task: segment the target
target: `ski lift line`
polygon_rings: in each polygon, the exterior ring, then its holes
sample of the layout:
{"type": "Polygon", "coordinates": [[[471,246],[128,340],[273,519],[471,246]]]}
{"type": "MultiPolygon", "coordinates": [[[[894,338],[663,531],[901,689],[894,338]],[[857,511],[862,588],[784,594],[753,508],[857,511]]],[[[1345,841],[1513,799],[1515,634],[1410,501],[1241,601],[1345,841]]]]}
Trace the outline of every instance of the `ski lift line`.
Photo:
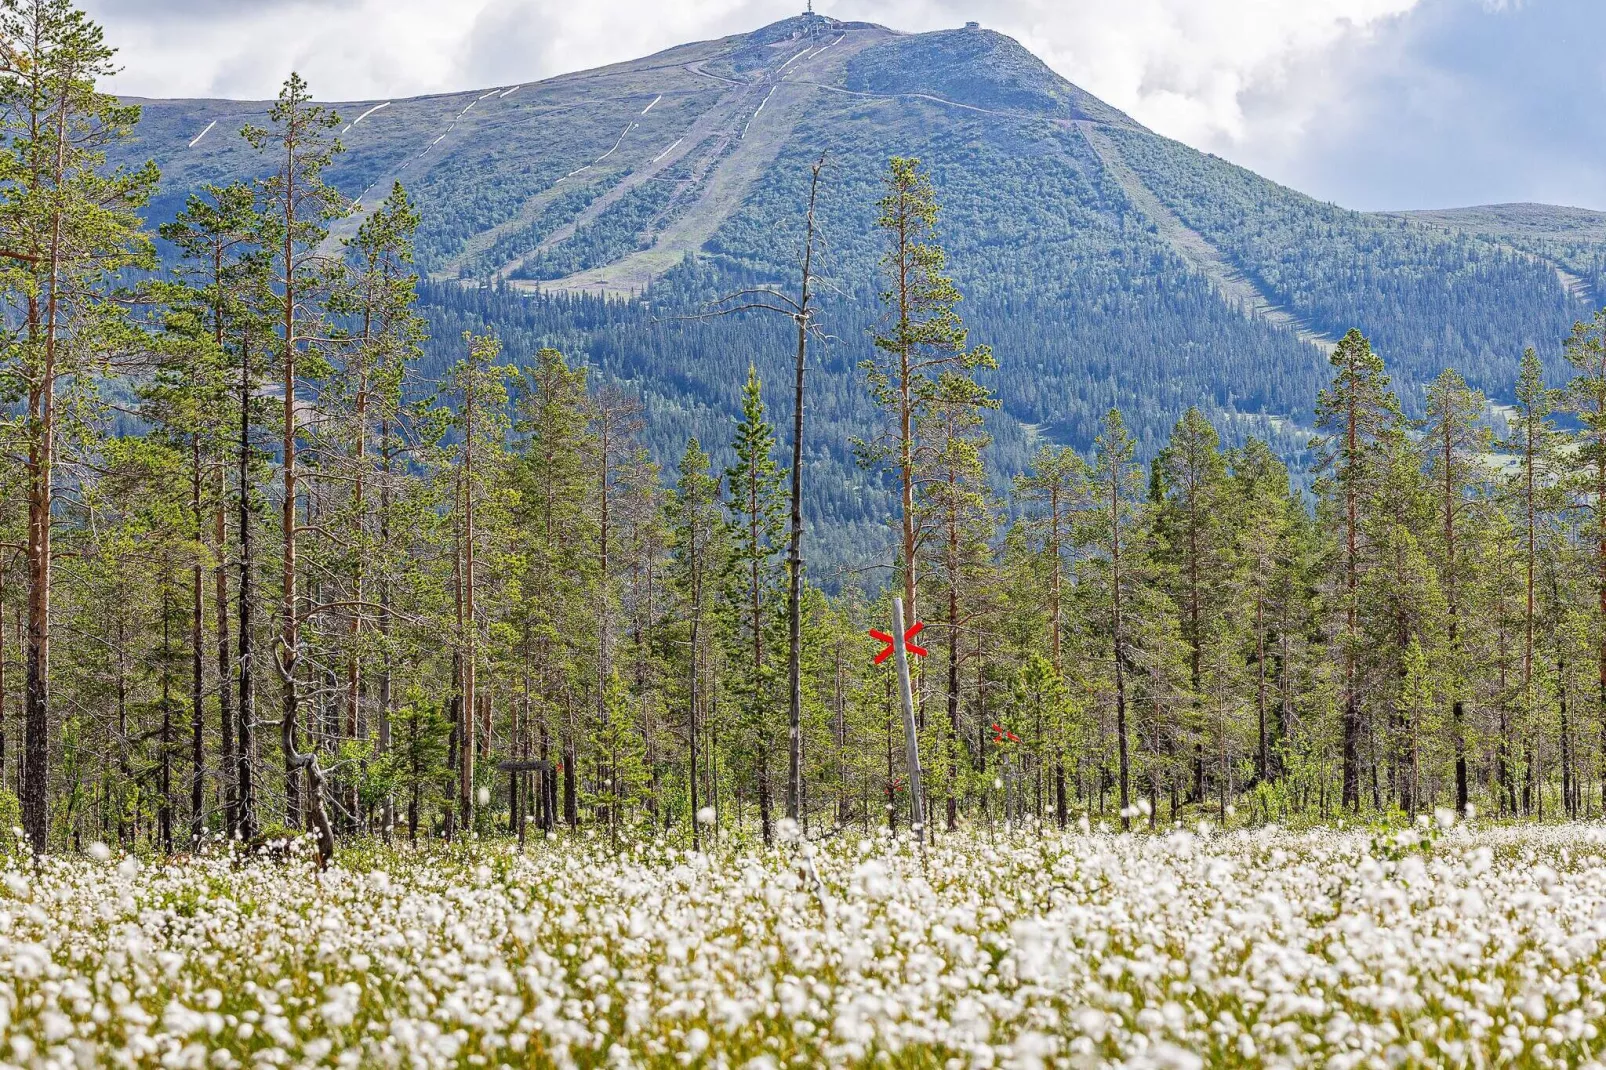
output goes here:
{"type": "Polygon", "coordinates": [[[343,133],[348,131],[360,123],[365,119],[374,113],[391,105],[391,101],[387,101],[369,108],[347,125],[343,133]]]}
{"type": "Polygon", "coordinates": [[[831,46],[829,45],[822,46],[809,52],[804,58],[806,60],[814,58],[831,46]]]}
{"type": "Polygon", "coordinates": [[[805,48],[782,64],[778,71],[783,71],[795,61],[799,58],[810,52],[811,48],[805,48]]]}
{"type": "Polygon", "coordinates": [[[772,97],[778,86],[772,86],[771,90],[766,96],[743,129],[742,136],[744,140],[748,130],[763,110],[769,99],[772,97]]]}
{"type": "Polygon", "coordinates": [[[664,150],[657,156],[652,159],[651,163],[656,163],[671,152],[675,148],[686,139],[682,136],[664,150]]]}
{"type": "Polygon", "coordinates": [[[477,98],[476,101],[483,100],[491,96],[497,95],[499,91],[493,89],[477,98]]]}
{"type": "Polygon", "coordinates": [[[499,99],[509,96],[523,87],[522,85],[517,85],[501,93],[499,99]]]}
{"type": "Polygon", "coordinates": [[[660,94],[642,110],[641,115],[645,115],[652,110],[655,105],[663,99],[663,95],[660,94]]]}
{"type": "Polygon", "coordinates": [[[828,44],[820,48],[815,54],[816,55],[820,54],[838,44],[845,38],[845,34],[843,34],[828,44]]]}
{"type": "Polygon", "coordinates": [[[588,164],[564,176],[564,178],[559,180],[560,181],[565,180],[590,169],[592,165],[588,164]]]}
{"type": "Polygon", "coordinates": [[[189,142],[187,148],[194,148],[216,124],[218,121],[214,119],[193,139],[189,142]]]}
{"type": "Polygon", "coordinates": [[[635,127],[635,123],[631,122],[620,135],[614,146],[601,156],[593,163],[599,163],[606,159],[613,154],[622,143],[623,138],[635,127]]]}

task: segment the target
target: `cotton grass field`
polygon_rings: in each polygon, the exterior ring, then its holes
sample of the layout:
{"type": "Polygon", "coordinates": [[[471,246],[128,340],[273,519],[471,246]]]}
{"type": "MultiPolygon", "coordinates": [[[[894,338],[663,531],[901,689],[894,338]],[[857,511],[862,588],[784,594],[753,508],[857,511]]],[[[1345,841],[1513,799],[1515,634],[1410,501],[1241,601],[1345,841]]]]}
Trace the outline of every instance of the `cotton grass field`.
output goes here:
{"type": "Polygon", "coordinates": [[[309,862],[208,858],[147,864],[97,846],[83,857],[10,862],[0,896],[0,1060],[19,1066],[413,1066],[893,1067],[1587,1065],[1601,1049],[1606,990],[1606,830],[1574,825],[1373,831],[978,834],[942,836],[923,853],[906,839],[850,834],[761,853],[648,845],[615,851],[600,837],[414,850],[374,846],[349,850],[324,874],[309,862]]]}

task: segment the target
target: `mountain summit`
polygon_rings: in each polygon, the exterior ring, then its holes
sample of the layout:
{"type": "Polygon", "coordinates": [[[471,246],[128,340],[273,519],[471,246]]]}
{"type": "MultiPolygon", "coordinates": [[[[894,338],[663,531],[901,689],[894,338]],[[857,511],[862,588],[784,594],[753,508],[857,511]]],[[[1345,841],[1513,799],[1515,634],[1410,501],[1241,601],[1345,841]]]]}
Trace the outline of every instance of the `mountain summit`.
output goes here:
{"type": "MultiPolygon", "coordinates": [[[[813,417],[816,509],[869,546],[884,493],[853,466],[845,444],[874,421],[855,369],[877,315],[875,201],[888,156],[918,156],[933,174],[943,205],[942,231],[974,340],[991,342],[1000,358],[995,450],[1005,470],[1019,467],[1039,440],[1087,446],[1102,412],[1118,404],[1149,448],[1190,403],[1210,410],[1228,442],[1263,434],[1290,457],[1301,450],[1331,340],[1359,326],[1387,359],[1407,408],[1420,409],[1422,385],[1449,364],[1494,397],[1509,396],[1519,354],[1531,343],[1555,366],[1570,323],[1606,297],[1606,216],[1534,207],[1394,215],[1356,213],[1322,203],[1154,133],[1061,77],[1012,39],[976,25],[919,35],[807,13],[740,35],[678,46],[641,59],[539,81],[461,93],[337,104],[346,151],[329,176],[359,204],[338,230],[348,232],[395,180],[405,184],[423,212],[418,251],[437,340],[428,369],[443,366],[462,327],[493,323],[515,356],[555,343],[608,376],[636,382],[652,415],[649,437],[662,461],[677,457],[688,433],[721,442],[749,360],[757,364],[783,412],[786,351],[778,323],[684,319],[741,278],[790,279],[809,164],[828,155],[820,211],[833,294],[826,309],[833,342],[821,351],[813,417]]],[[[264,102],[149,100],[135,151],[157,159],[166,181],[153,215],[167,217],[198,184],[249,176],[263,167],[235,131],[264,114],[264,102]]]]}

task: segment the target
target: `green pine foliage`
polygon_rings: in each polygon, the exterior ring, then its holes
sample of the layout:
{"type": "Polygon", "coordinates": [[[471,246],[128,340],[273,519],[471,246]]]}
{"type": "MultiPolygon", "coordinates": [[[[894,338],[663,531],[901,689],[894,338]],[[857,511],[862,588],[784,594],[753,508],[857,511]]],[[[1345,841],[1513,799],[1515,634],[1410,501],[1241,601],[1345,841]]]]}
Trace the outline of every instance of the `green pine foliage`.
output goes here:
{"type": "MultiPolygon", "coordinates": [[[[7,74],[0,280],[13,333],[0,363],[0,802],[15,797],[28,848],[59,851],[99,840],[176,855],[314,832],[321,861],[359,837],[596,836],[616,851],[658,836],[696,848],[911,825],[909,769],[895,662],[873,662],[897,591],[919,618],[913,700],[931,837],[980,826],[1412,819],[1441,806],[1532,820],[1603,813],[1606,312],[1553,325],[1523,352],[1498,300],[1463,316],[1475,279],[1527,279],[1533,263],[1485,238],[1432,243],[1411,222],[1359,219],[1279,193],[1256,222],[1247,215],[1257,179],[1156,144],[987,35],[909,39],[899,56],[992,57],[1010,77],[968,87],[912,67],[895,79],[861,50],[850,75],[868,93],[969,94],[970,107],[1051,108],[1073,125],[1034,130],[1035,163],[983,152],[955,167],[952,132],[1025,138],[1016,116],[933,126],[911,157],[848,129],[822,192],[849,232],[837,242],[808,404],[798,818],[787,813],[787,570],[786,376],[765,374],[795,351],[791,324],[768,316],[700,316],[717,296],[765,293],[781,244],[760,224],[798,209],[796,175],[756,184],[709,238],[709,258],[672,267],[641,301],[424,279],[436,257],[532,259],[562,222],[514,199],[481,206],[496,238],[452,247],[434,189],[388,181],[360,219],[346,219],[336,141],[386,119],[339,121],[293,76],[254,144],[259,178],[194,187],[152,237],[134,213],[156,176],[108,158],[138,116],[93,88],[111,56],[91,23],[57,0],[5,7],[9,40],[34,23],[83,64],[7,74]],[[1324,370],[1315,345],[1229,310],[1202,279],[1182,276],[1077,123],[1101,123],[1178,219],[1259,272],[1261,287],[1336,341],[1324,370]],[[1496,350],[1505,372],[1421,346],[1405,361],[1384,358],[1442,328],[1447,344],[1496,350]],[[1367,335],[1362,308],[1385,290],[1419,323],[1367,335]],[[1070,348],[1116,363],[1067,391],[1070,348]],[[33,141],[17,125],[52,99],[62,128],[33,141]],[[1439,274],[1401,290],[1376,265],[1409,261],[1439,274]],[[1024,285],[1056,262],[1077,265],[1050,299],[1024,285]],[[1346,270],[1322,268],[1319,236],[1342,236],[1346,270]],[[1018,196],[1055,209],[1033,224],[999,206],[1018,196]],[[1303,252],[1266,262],[1265,232],[1303,252]]],[[[669,161],[672,193],[637,183],[605,203],[564,254],[596,266],[695,209],[711,172],[669,161]]],[[[630,179],[602,168],[544,206],[578,206],[630,179]]],[[[592,150],[646,158],[632,135],[650,97],[592,150]]],[[[768,45],[709,63],[736,74],[765,66],[768,45]]],[[[666,102],[663,134],[690,128],[685,98],[666,102]]]]}

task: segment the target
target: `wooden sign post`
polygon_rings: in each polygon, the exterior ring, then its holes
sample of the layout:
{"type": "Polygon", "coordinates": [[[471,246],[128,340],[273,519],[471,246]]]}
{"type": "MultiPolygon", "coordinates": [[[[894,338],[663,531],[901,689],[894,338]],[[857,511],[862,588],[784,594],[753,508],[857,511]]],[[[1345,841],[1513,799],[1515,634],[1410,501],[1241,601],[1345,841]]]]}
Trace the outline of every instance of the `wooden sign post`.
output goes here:
{"type": "Polygon", "coordinates": [[[893,601],[893,630],[891,634],[872,629],[869,634],[885,643],[885,647],[874,659],[875,664],[880,664],[890,655],[894,656],[899,679],[900,695],[906,742],[906,763],[910,789],[911,825],[918,839],[923,842],[925,837],[925,811],[918,745],[918,731],[913,708],[911,679],[908,655],[926,656],[927,650],[908,641],[924,628],[923,622],[916,622],[906,630],[904,624],[904,608],[901,598],[895,597],[893,601]]]}

